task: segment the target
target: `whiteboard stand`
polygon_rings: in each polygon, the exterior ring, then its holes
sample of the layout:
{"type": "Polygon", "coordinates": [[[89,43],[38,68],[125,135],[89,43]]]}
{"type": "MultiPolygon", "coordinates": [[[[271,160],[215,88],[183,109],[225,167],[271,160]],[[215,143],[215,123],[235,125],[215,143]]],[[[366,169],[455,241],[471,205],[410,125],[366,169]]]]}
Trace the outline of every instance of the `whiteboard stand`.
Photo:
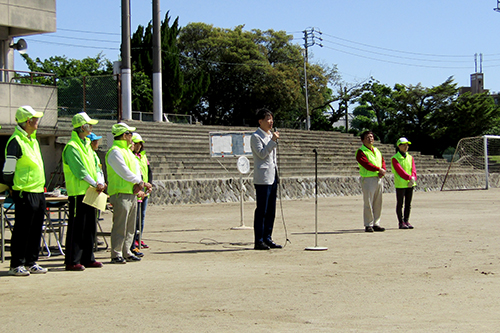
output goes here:
{"type": "Polygon", "coordinates": [[[247,226],[245,226],[244,221],[244,194],[245,190],[243,184],[243,175],[248,173],[250,170],[250,164],[248,158],[245,156],[240,156],[237,162],[237,166],[238,170],[241,174],[239,179],[240,185],[240,226],[230,228],[233,230],[249,230],[254,228],[247,226]]]}

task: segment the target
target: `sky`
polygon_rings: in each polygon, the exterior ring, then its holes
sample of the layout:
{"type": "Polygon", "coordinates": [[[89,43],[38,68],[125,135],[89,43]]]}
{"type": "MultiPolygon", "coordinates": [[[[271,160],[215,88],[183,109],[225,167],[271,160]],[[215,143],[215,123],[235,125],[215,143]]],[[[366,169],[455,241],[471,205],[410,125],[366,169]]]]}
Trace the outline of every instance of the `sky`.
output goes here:
{"type": "MultiPolygon", "coordinates": [[[[244,24],[246,30],[283,30],[294,37],[293,43],[304,45],[304,30],[313,28],[322,32],[322,47],[315,45],[309,48],[309,61],[337,67],[343,81],[348,84],[360,83],[371,77],[391,87],[395,84],[416,85],[420,83],[425,87],[437,86],[452,75],[459,86],[470,86],[470,75],[476,71],[474,56],[477,53],[477,72],[482,67],[485,88],[493,92],[500,92],[500,44],[495,38],[500,29],[500,13],[493,10],[497,5],[497,0],[430,0],[412,1],[390,0],[310,0],[306,1],[286,0],[194,0],[164,1],[160,3],[162,21],[168,11],[173,21],[177,16],[181,27],[193,22],[201,22],[222,28],[231,28],[244,24]]],[[[112,61],[118,60],[121,37],[121,0],[90,0],[82,1],[56,0],[57,33],[23,37],[28,43],[28,55],[32,58],[47,59],[52,56],[65,56],[71,59],[82,59],[102,52],[106,58],[112,61]]],[[[145,0],[131,0],[131,33],[140,25],[146,26],[152,17],[152,2],[145,0]]],[[[15,70],[27,70],[24,60],[15,52],[15,70]]]]}

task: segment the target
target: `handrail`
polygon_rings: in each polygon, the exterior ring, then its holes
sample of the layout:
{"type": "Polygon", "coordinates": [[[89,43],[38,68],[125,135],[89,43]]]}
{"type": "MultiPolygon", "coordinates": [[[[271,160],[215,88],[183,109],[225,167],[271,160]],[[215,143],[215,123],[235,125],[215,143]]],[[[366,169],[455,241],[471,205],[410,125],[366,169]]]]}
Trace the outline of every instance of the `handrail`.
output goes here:
{"type": "Polygon", "coordinates": [[[42,77],[48,77],[48,78],[52,77],[52,81],[54,86],[56,86],[56,74],[51,73],[35,72],[25,71],[6,69],[0,69],[0,82],[4,82],[11,81],[17,79],[27,78],[29,76],[15,76],[19,73],[29,74],[31,84],[35,83],[33,82],[35,76],[42,77]],[[14,76],[9,80],[8,75],[9,77],[8,73],[14,73],[14,76]]]}

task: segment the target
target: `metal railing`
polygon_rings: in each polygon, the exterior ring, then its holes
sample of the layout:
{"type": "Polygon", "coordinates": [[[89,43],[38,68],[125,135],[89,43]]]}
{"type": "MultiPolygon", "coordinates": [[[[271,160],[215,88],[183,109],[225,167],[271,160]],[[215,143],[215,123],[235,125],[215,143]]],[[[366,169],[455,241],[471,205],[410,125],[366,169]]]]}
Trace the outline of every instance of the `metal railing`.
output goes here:
{"type": "Polygon", "coordinates": [[[22,84],[30,84],[51,85],[56,86],[56,75],[52,73],[33,72],[5,69],[0,69],[0,82],[22,84]]]}

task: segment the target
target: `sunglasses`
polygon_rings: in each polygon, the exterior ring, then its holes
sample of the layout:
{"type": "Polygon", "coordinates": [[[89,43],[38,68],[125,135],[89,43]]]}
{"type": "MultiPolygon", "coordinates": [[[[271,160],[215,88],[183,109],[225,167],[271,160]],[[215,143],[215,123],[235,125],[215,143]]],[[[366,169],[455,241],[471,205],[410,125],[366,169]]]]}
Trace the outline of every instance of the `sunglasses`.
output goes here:
{"type": "Polygon", "coordinates": [[[130,135],[133,133],[128,131],[123,134],[130,135]]]}

